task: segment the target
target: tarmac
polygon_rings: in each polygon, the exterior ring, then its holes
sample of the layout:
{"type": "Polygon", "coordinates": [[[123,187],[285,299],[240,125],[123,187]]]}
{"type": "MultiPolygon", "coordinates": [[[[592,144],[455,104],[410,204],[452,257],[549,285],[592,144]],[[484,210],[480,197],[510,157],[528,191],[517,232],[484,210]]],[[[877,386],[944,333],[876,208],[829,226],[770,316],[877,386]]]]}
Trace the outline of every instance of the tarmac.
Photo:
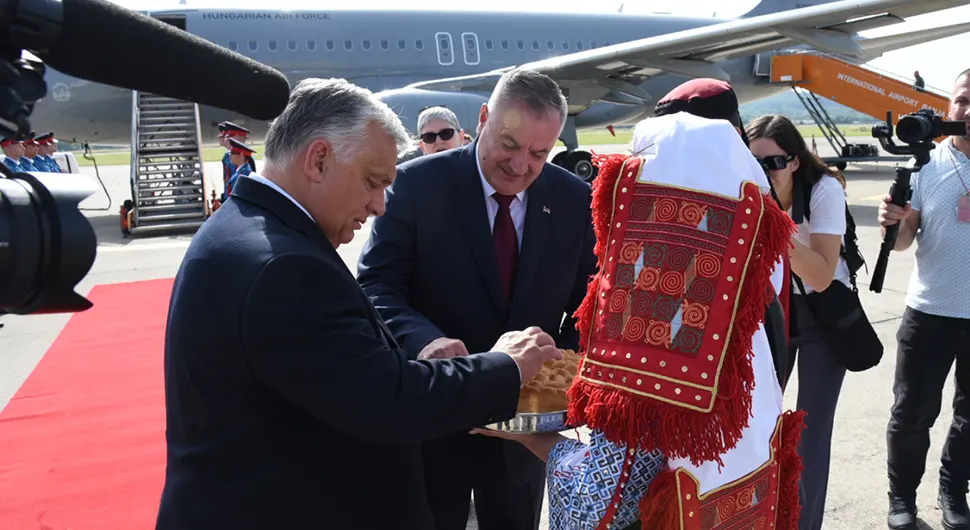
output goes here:
{"type": "MultiPolygon", "coordinates": [[[[905,293],[914,262],[913,249],[891,255],[883,293],[870,293],[868,273],[863,268],[858,280],[864,306],[885,347],[884,358],[878,366],[866,372],[847,374],[836,415],[824,529],[836,530],[886,529],[887,491],[885,432],[891,404],[896,345],[895,335],[904,306],[905,293]]],[[[98,236],[98,253],[91,271],[78,285],[78,293],[85,294],[95,285],[174,277],[192,235],[145,236],[125,239],[120,234],[118,212],[121,202],[129,197],[128,166],[99,167],[100,177],[111,199],[101,190],[80,204],[98,236]]],[[[70,314],[26,316],[7,315],[2,317],[5,327],[0,330],[0,406],[1,410],[29,375],[68,320],[70,314]]],[[[887,193],[893,177],[892,164],[852,164],[846,172],[848,200],[856,222],[860,247],[872,272],[881,242],[876,219],[879,200],[887,193]]],[[[939,461],[943,441],[952,419],[953,380],[951,376],[944,391],[943,410],[932,430],[926,470],[918,501],[922,529],[942,529],[940,512],[936,505],[939,461]]],[[[351,243],[338,249],[351,271],[356,271],[356,260],[369,231],[369,222],[351,243]]],[[[798,389],[797,372],[786,393],[786,408],[795,408],[798,389]]],[[[221,180],[220,163],[206,163],[206,173],[212,181],[221,180]]],[[[592,151],[603,153],[623,151],[626,145],[591,146],[592,151]]],[[[83,175],[95,179],[95,167],[83,167],[83,175]]],[[[823,156],[832,151],[820,141],[819,150],[823,156]]],[[[478,530],[474,517],[467,528],[478,530]]],[[[544,508],[542,528],[547,526],[544,508]]]]}

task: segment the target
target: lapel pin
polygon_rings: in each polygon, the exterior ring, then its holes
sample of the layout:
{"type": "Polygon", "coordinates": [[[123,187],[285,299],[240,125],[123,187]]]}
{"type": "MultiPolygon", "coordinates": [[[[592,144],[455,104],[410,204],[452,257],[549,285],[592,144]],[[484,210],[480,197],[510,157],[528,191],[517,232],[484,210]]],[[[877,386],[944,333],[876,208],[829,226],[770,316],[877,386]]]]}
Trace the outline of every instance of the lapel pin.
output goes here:
{"type": "Polygon", "coordinates": [[[543,213],[547,214],[551,214],[551,210],[546,206],[543,206],[542,209],[543,213]]]}

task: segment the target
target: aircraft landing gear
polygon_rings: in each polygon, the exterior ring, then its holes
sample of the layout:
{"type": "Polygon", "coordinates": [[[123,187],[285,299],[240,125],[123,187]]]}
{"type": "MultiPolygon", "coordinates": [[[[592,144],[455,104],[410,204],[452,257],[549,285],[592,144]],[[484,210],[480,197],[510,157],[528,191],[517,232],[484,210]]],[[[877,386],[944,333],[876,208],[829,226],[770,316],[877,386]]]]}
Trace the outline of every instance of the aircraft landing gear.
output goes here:
{"type": "Polygon", "coordinates": [[[598,173],[598,169],[592,164],[592,156],[589,152],[578,150],[572,151],[564,151],[559,153],[553,157],[552,163],[564,168],[573,173],[585,181],[591,184],[598,173]]]}

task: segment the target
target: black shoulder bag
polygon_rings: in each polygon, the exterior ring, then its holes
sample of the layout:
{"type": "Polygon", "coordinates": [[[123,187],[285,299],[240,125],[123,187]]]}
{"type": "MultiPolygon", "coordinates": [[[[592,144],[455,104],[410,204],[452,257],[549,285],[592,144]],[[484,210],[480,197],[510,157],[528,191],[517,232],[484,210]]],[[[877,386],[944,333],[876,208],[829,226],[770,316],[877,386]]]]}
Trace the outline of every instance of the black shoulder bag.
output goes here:
{"type": "MultiPolygon", "coordinates": [[[[838,359],[848,371],[861,372],[878,365],[883,355],[883,347],[862,306],[856,283],[856,273],[866,262],[858,248],[854,220],[846,204],[846,231],[840,253],[849,268],[851,288],[835,279],[828,288],[821,292],[806,293],[802,280],[792,272],[792,276],[806,302],[815,320],[828,336],[830,346],[838,359]]],[[[810,221],[810,207],[811,185],[794,186],[792,220],[800,225],[803,217],[810,221]]]]}

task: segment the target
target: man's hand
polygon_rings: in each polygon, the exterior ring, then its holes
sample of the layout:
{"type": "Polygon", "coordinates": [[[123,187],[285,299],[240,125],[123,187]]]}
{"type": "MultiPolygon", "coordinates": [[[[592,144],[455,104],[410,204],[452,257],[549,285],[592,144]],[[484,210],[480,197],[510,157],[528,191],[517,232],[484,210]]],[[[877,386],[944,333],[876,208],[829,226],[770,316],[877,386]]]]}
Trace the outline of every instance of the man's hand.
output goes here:
{"type": "Polygon", "coordinates": [[[889,227],[906,219],[912,211],[912,206],[908,202],[905,206],[900,207],[891,203],[892,197],[887,194],[884,198],[879,208],[878,221],[883,228],[889,227]]]}
{"type": "Polygon", "coordinates": [[[417,357],[418,360],[439,359],[468,356],[469,354],[465,346],[462,341],[445,337],[441,337],[430,342],[420,351],[417,357]]]}
{"type": "Polygon", "coordinates": [[[562,355],[551,336],[544,332],[539,327],[533,326],[523,331],[507,332],[500,337],[492,349],[494,351],[501,351],[509,354],[519,367],[521,375],[521,385],[527,384],[541,369],[544,362],[551,360],[561,360],[562,355]]]}

